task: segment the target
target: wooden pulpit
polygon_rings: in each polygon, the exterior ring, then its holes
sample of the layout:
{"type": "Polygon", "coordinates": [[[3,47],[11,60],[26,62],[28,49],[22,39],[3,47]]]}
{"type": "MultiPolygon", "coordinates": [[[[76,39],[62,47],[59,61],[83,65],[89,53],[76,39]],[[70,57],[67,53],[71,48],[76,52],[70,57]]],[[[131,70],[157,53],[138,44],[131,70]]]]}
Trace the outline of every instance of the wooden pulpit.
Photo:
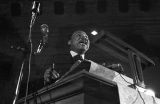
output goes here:
{"type": "MultiPolygon", "coordinates": [[[[47,86],[40,90],[36,92],[29,95],[28,94],[27,100],[27,104],[120,104],[119,99],[118,89],[116,83],[112,81],[104,79],[93,74],[85,71],[81,71],[81,72],[75,74],[67,77],[60,81],[51,85],[47,86]]],[[[25,97],[17,101],[16,104],[24,104],[25,97]]]]}

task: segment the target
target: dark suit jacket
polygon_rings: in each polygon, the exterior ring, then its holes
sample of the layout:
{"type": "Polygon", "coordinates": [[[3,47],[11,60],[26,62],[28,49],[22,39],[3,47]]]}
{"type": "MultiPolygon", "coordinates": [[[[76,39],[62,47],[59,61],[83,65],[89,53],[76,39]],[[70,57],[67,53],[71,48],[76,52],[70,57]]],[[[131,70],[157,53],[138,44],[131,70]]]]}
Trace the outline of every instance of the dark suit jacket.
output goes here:
{"type": "MultiPolygon", "coordinates": [[[[71,67],[75,62],[73,58],[70,53],[71,52],[67,52],[69,53],[61,54],[54,56],[54,59],[55,69],[60,75],[61,76],[62,76],[67,72],[69,71],[71,67]]],[[[81,63],[81,64],[76,67],[69,75],[74,74],[80,71],[85,69],[85,70],[89,71],[91,63],[92,62],[87,61],[89,60],[84,59],[81,63]]]]}

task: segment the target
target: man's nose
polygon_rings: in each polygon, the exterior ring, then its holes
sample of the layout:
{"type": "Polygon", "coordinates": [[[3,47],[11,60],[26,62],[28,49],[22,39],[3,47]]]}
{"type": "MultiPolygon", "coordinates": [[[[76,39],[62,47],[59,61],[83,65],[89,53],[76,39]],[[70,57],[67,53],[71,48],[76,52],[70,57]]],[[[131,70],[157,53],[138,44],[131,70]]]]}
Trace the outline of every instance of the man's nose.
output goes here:
{"type": "Polygon", "coordinates": [[[83,35],[81,35],[82,40],[83,39],[87,39],[87,37],[83,35]]]}

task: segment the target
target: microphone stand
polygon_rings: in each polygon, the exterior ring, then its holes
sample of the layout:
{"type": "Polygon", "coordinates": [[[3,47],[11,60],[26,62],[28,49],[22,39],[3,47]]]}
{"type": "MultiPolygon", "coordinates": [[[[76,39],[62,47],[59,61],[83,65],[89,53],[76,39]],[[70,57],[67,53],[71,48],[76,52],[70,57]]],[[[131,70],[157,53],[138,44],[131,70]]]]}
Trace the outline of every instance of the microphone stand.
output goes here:
{"type": "Polygon", "coordinates": [[[23,75],[23,71],[24,65],[26,59],[24,57],[22,62],[20,71],[17,84],[16,88],[15,95],[13,102],[13,104],[15,104],[17,100],[19,93],[19,91],[22,79],[23,75]]]}
{"type": "MultiPolygon", "coordinates": [[[[29,52],[29,69],[28,73],[27,84],[26,93],[25,100],[24,104],[26,104],[26,101],[28,93],[28,87],[30,76],[31,62],[32,51],[33,49],[32,50],[33,45],[32,44],[32,40],[31,35],[32,37],[31,31],[32,33],[32,28],[36,19],[37,15],[38,15],[38,11],[34,12],[33,10],[32,12],[32,17],[31,18],[29,31],[28,42],[30,48],[29,51],[26,51],[24,51],[24,55],[20,71],[17,84],[15,94],[15,96],[12,104],[16,104],[17,98],[18,100],[20,86],[22,81],[23,73],[23,72],[25,61],[27,57],[26,57],[28,53],[29,52]]],[[[39,4],[38,6],[40,6],[39,4]]]]}
{"type": "Polygon", "coordinates": [[[23,53],[23,57],[22,60],[23,58],[22,62],[19,75],[18,78],[18,79],[15,92],[15,96],[12,104],[15,104],[17,100],[19,95],[19,91],[21,83],[23,77],[23,73],[24,65],[26,60],[27,54],[29,50],[28,47],[25,46],[25,48],[23,48],[19,46],[17,47],[11,46],[11,48],[13,48],[17,50],[17,51],[21,51],[23,53]]]}
{"type": "Polygon", "coordinates": [[[32,12],[32,15],[30,23],[29,35],[28,39],[28,43],[30,47],[29,58],[28,69],[29,67],[28,72],[27,81],[26,92],[24,104],[26,104],[27,97],[28,93],[29,82],[30,78],[31,64],[32,54],[33,49],[32,36],[31,31],[32,33],[32,27],[34,24],[35,20],[37,16],[37,13],[32,12]]]}

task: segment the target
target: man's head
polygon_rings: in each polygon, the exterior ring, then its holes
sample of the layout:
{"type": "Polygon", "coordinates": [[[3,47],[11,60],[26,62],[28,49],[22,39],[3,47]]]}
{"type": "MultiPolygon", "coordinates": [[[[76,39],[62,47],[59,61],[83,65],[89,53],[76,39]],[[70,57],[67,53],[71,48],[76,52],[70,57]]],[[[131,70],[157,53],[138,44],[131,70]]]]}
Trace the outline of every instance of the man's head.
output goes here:
{"type": "Polygon", "coordinates": [[[90,43],[89,39],[87,35],[84,31],[75,31],[71,37],[71,40],[69,42],[70,48],[71,50],[76,52],[80,54],[83,54],[89,49],[90,43]]]}

